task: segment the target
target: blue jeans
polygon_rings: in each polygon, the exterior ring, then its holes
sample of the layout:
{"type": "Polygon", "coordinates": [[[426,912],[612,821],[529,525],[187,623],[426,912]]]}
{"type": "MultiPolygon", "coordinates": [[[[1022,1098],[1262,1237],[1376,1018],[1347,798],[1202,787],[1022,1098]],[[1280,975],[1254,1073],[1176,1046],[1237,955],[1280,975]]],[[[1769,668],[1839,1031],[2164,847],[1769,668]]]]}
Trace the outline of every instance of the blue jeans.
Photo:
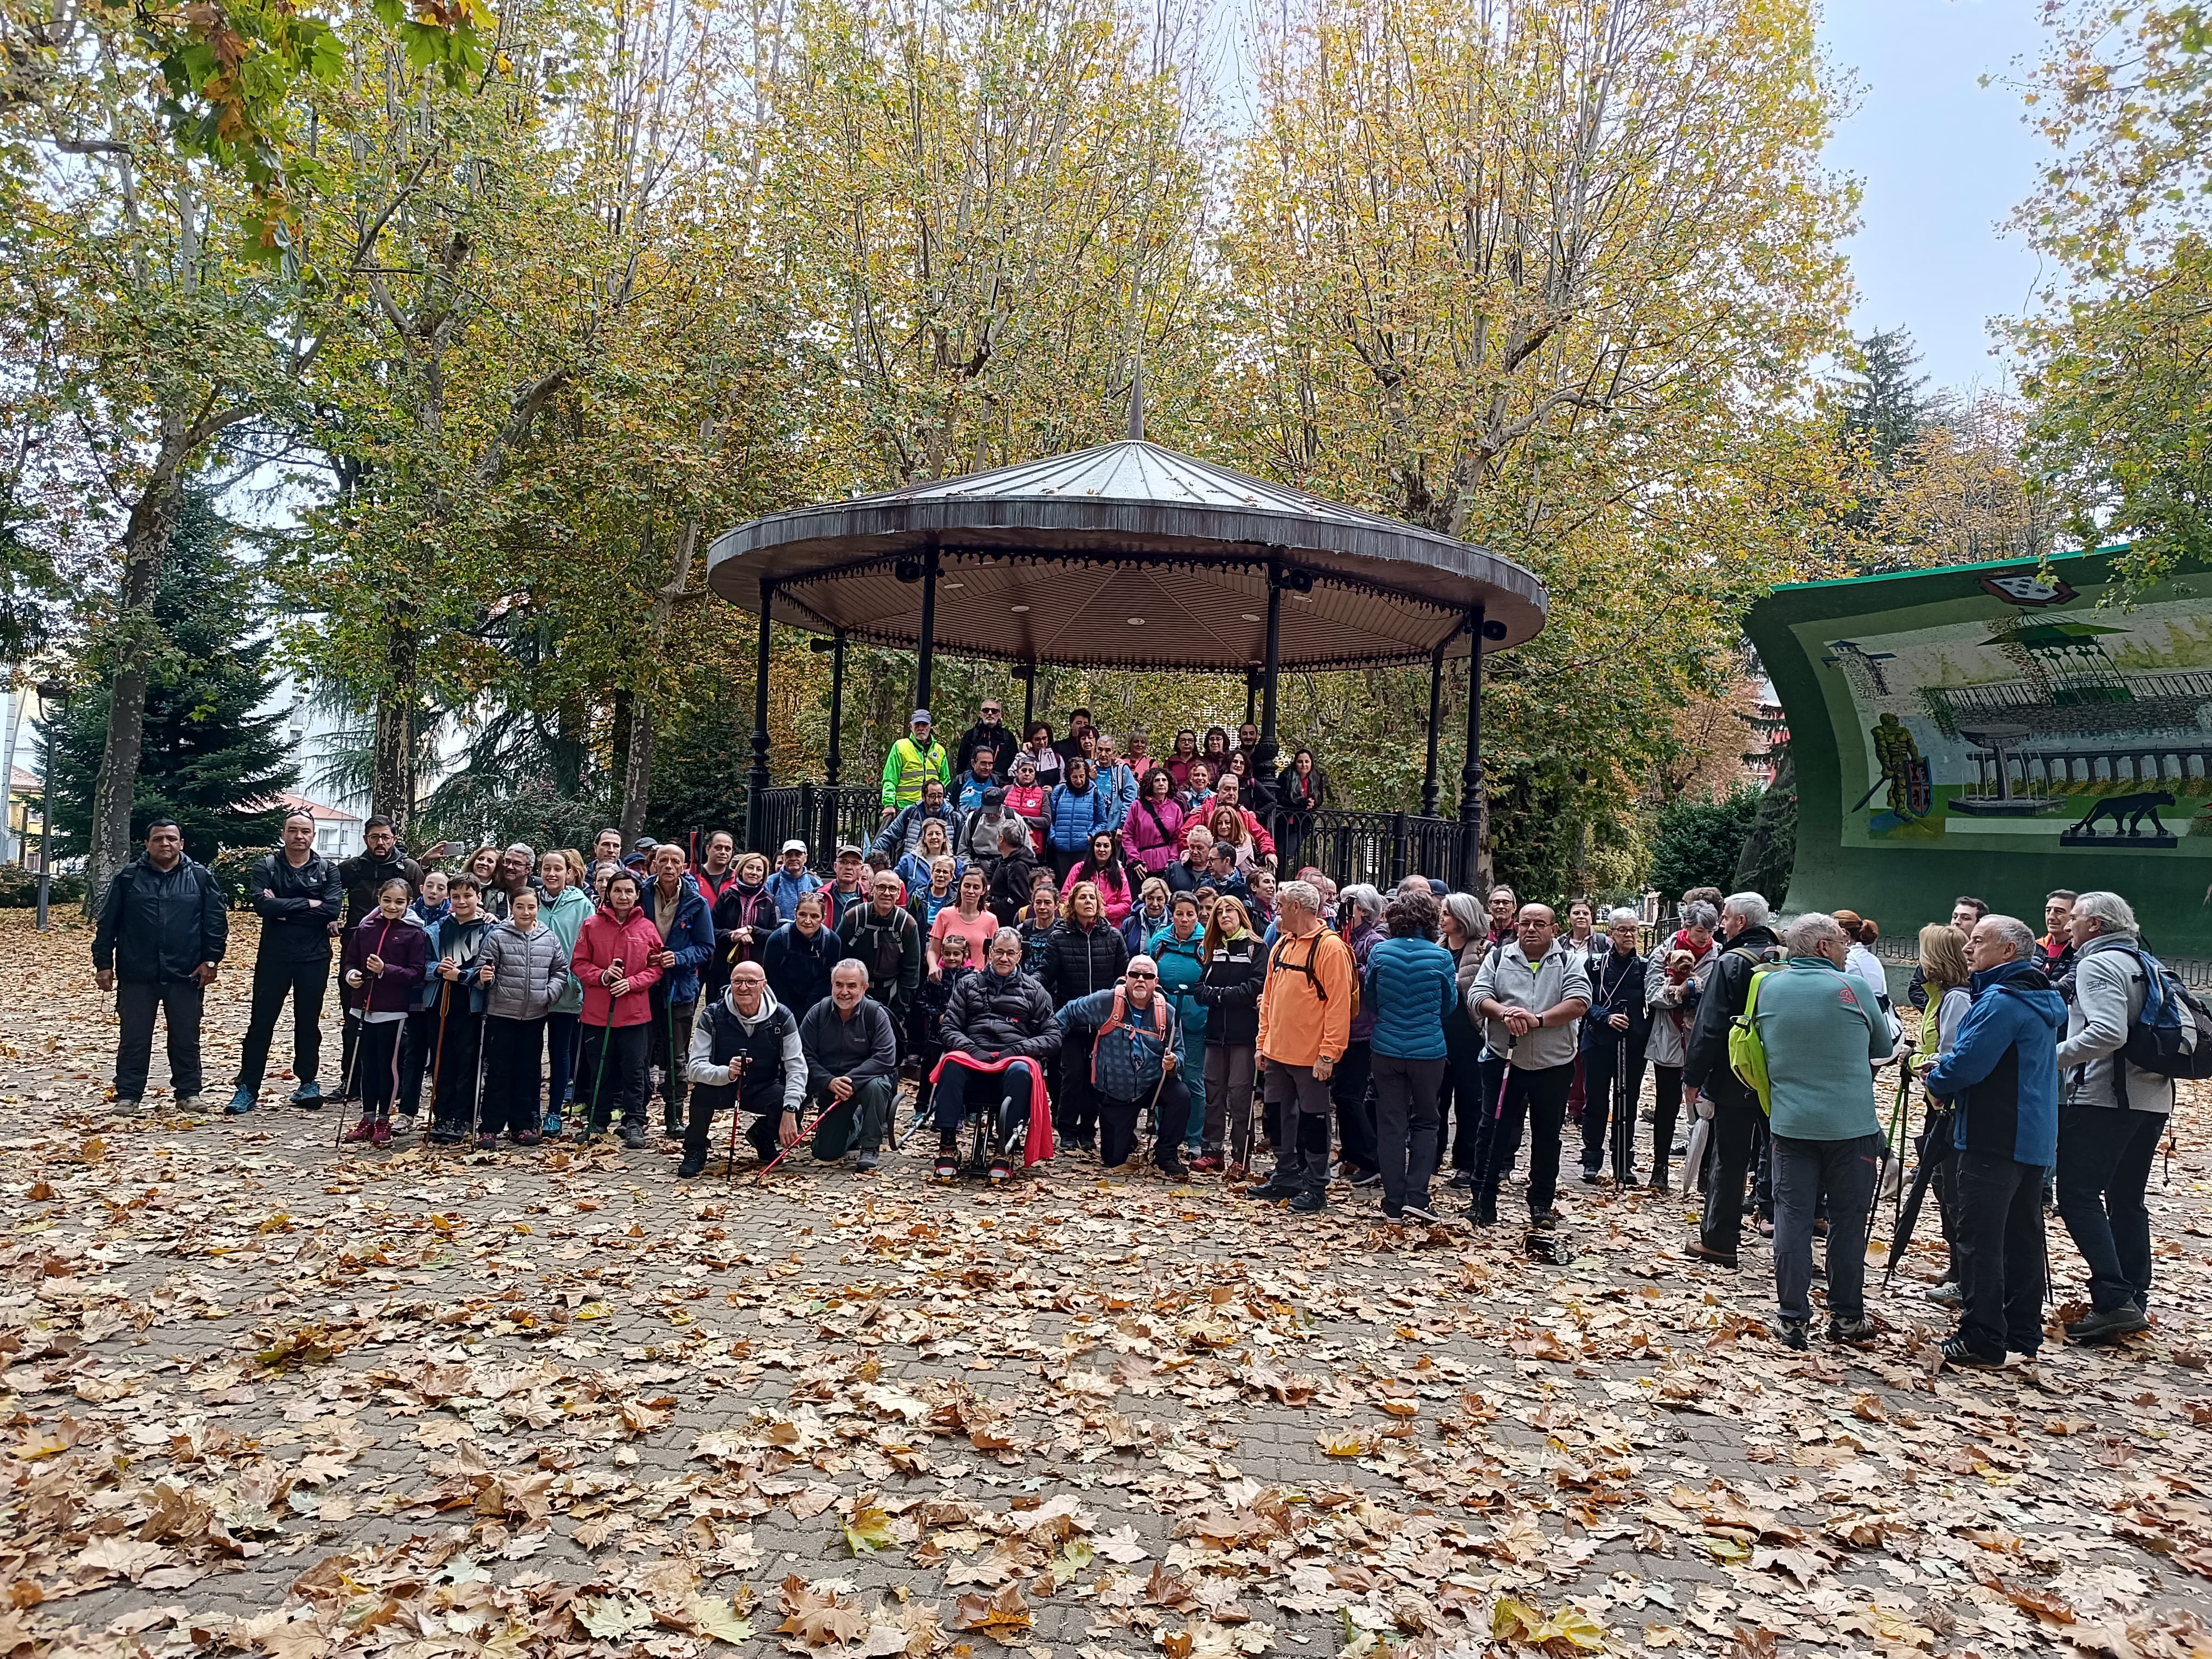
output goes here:
{"type": "Polygon", "coordinates": [[[571,1096],[578,1040],[580,1012],[549,1014],[546,1024],[549,1050],[549,1079],[546,1115],[549,1120],[557,1120],[571,1096]]]}

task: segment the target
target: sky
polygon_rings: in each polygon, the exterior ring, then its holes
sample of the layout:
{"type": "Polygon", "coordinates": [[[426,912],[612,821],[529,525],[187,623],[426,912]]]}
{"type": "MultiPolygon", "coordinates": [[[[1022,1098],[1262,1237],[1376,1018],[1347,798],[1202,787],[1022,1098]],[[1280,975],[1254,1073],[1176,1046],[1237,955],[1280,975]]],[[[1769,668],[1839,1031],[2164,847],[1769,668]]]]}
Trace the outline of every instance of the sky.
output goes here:
{"type": "Polygon", "coordinates": [[[1833,66],[1849,71],[1858,89],[1855,110],[1839,126],[1828,152],[1831,165],[1862,181],[1861,228],[1847,246],[1858,292],[1852,327],[1856,335],[1902,326],[1911,331],[1933,390],[2003,389],[2012,384],[2003,356],[1993,354],[1989,318],[2021,313],[2038,276],[2038,261],[2020,237],[2001,228],[2014,207],[2032,191],[2043,144],[2024,124],[2018,92],[2002,85],[1979,86],[1982,75],[2009,76],[2016,60],[2032,60],[2040,41],[2038,0],[1827,0],[1820,38],[1833,66]]]}

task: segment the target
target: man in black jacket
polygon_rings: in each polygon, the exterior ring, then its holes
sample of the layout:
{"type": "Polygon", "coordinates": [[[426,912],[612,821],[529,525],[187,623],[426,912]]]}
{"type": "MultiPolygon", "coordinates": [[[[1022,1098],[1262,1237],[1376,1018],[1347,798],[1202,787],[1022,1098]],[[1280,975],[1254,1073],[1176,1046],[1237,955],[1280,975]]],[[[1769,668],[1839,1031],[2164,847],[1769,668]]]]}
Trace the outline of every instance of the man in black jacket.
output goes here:
{"type": "Polygon", "coordinates": [[[294,811],[283,822],[283,848],[258,861],[249,884],[252,906],[264,922],[253,972],[251,1012],[234,1095],[224,1109],[230,1115],[244,1115],[254,1109],[276,1022],[289,993],[294,1003],[295,1072],[299,1082],[291,1103],[310,1110],[320,1108],[321,1096],[318,1081],[322,1000],[331,974],[331,939],[339,929],[342,887],[338,867],[313,851],[314,822],[305,811],[294,811]]]}
{"type": "Polygon", "coordinates": [[[848,957],[860,959],[869,976],[868,994],[890,1011],[895,1026],[903,1031],[922,975],[924,951],[920,929],[911,911],[899,902],[901,883],[896,873],[884,870],[872,878],[870,901],[847,912],[836,928],[848,957]]]}
{"type": "Polygon", "coordinates": [[[1001,785],[1006,781],[1009,765],[1020,743],[1001,720],[1002,707],[997,696],[986,696],[981,702],[978,720],[961,735],[952,770],[955,778],[969,771],[977,749],[987,748],[992,750],[994,775],[1001,785]]]}
{"type": "Polygon", "coordinates": [[[1757,893],[1743,892],[1725,898],[1721,914],[1726,942],[1698,1001],[1698,1012],[1686,1044],[1683,1078],[1685,1108],[1711,1119],[1717,1162],[1703,1210],[1699,1240],[1688,1247],[1688,1255],[1731,1268],[1736,1267],[1747,1176],[1764,1115],[1757,1096],[1735,1075],[1728,1061],[1728,1036],[1732,1020],[1744,1010],[1753,972],[1764,963],[1779,959],[1780,945],[1765,900],[1757,893]]]}
{"type": "Polygon", "coordinates": [[[963,975],[951,993],[942,1025],[945,1052],[933,1099],[939,1134],[939,1162],[957,1154],[958,1131],[967,1115],[969,1092],[997,1101],[990,1179],[996,1183],[1010,1177],[1014,1154],[1025,1146],[1033,1105],[1062,1041],[1049,995],[1035,978],[1021,971],[1023,941],[1018,930],[1007,926],[994,933],[982,970],[963,975]]]}
{"type": "MultiPolygon", "coordinates": [[[[412,896],[420,896],[423,868],[397,845],[396,831],[389,817],[377,813],[368,819],[364,827],[365,851],[337,864],[344,902],[341,935],[378,911],[380,888],[390,879],[404,879],[412,896]]],[[[351,1100],[358,1091],[354,1084],[354,1054],[360,1027],[355,1021],[341,1020],[341,1074],[343,1099],[351,1100]]]]}
{"type": "Polygon", "coordinates": [[[205,987],[214,982],[227,947],[227,909],[210,871],[184,855],[180,827],[164,817],[148,825],[145,854],[117,873],[104,895],[91,949],[100,991],[114,990],[122,1030],[115,1072],[115,1110],[135,1115],[145,1093],[156,1012],[166,1014],[171,1087],[179,1111],[196,1110],[203,1084],[200,1035],[205,987]]]}
{"type": "Polygon", "coordinates": [[[897,1054],[894,1021],[881,1002],[870,994],[864,963],[848,957],[832,970],[830,995],[808,1011],[799,1022],[799,1037],[807,1072],[806,1098],[817,1103],[811,1149],[818,1161],[836,1162],[855,1145],[860,1150],[856,1167],[864,1173],[878,1166],[882,1140],[890,1121],[897,1082],[897,1054]]]}
{"type": "MultiPolygon", "coordinates": [[[[1582,1024],[1581,1042],[1585,1090],[1583,1116],[1583,1181],[1595,1185],[1607,1160],[1608,1130],[1613,1141],[1613,1173],[1618,1186],[1633,1183],[1636,1107],[1643,1074],[1650,1018],[1646,1000],[1646,960],[1639,948],[1638,919],[1634,910],[1614,909],[1608,921],[1610,948],[1590,951],[1586,959],[1593,1000],[1582,1024]],[[1624,1121],[1613,1121],[1613,1103],[1616,1092],[1625,1098],[1624,1121]]],[[[1668,1147],[1656,1148],[1656,1174],[1662,1185],[1668,1147]]]]}

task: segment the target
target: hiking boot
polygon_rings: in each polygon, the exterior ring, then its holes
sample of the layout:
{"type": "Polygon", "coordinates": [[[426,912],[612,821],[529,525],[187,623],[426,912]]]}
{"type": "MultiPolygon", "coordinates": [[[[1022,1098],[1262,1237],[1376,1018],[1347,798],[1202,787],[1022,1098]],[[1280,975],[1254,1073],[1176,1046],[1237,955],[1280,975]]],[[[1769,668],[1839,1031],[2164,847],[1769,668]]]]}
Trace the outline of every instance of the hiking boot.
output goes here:
{"type": "Polygon", "coordinates": [[[1315,1213],[1326,1208],[1328,1205],[1326,1184],[1314,1182],[1303,1188],[1290,1200],[1289,1209],[1299,1213],[1315,1213]]]}
{"type": "Polygon", "coordinates": [[[343,1139],[346,1143],[362,1144],[370,1142],[373,1138],[376,1120],[365,1115],[353,1127],[345,1132],[343,1139]]]}
{"type": "Polygon", "coordinates": [[[1170,1180],[1179,1181],[1187,1179],[1189,1172],[1178,1156],[1171,1151],[1163,1158],[1156,1160],[1156,1167],[1162,1176],[1170,1180]]]}
{"type": "Polygon", "coordinates": [[[680,1107],[672,1103],[664,1104],[663,1115],[664,1132],[669,1138],[680,1137],[684,1131],[684,1113],[680,1107]]]}
{"type": "Polygon", "coordinates": [[[1928,1300],[1940,1305],[1955,1308],[1963,1305],[1963,1294],[1956,1282],[1947,1281],[1941,1284],[1928,1287],[1923,1293],[1928,1300]]]}
{"type": "Polygon", "coordinates": [[[856,1170],[861,1173],[872,1172],[880,1165],[881,1154],[874,1149],[860,1152],[856,1160],[856,1170]]]}
{"type": "Polygon", "coordinates": [[[1266,1201],[1276,1201],[1295,1197],[1304,1190],[1305,1184],[1304,1174],[1294,1157],[1284,1157],[1278,1159],[1275,1168],[1265,1182],[1247,1188],[1246,1197],[1266,1201]]]}
{"type": "Polygon", "coordinates": [[[482,1152],[492,1152],[496,1150],[498,1143],[497,1133],[491,1132],[479,1132],[476,1138],[477,1149],[482,1152]]]}
{"type": "Polygon", "coordinates": [[[1646,1183],[1651,1190],[1664,1192],[1669,1190],[1670,1185],[1668,1170],[1665,1164],[1662,1164],[1654,1169],[1646,1183]]]}
{"type": "Polygon", "coordinates": [[[2002,1369],[2003,1363],[2002,1357],[1992,1358],[1972,1348],[1960,1335],[1954,1335],[1942,1342],[1940,1352],[1943,1364],[1948,1366],[1963,1369],[2002,1369]]]}
{"type": "Polygon", "coordinates": [[[707,1162],[707,1154],[702,1151],[687,1151],[678,1168],[677,1176],[678,1179],[691,1179],[703,1173],[707,1162]]]}
{"type": "Polygon", "coordinates": [[[625,1123],[622,1127],[620,1138],[624,1147],[633,1150],[643,1149],[647,1144],[645,1128],[641,1123],[625,1123]]]}
{"type": "Polygon", "coordinates": [[[1872,1318],[1863,1314],[1856,1318],[1847,1319],[1832,1314],[1827,1328],[1827,1339],[1831,1343],[1857,1345],[1871,1342],[1876,1337],[1877,1328],[1872,1318]]]}
{"type": "Polygon", "coordinates": [[[1739,1265],[1736,1253],[1721,1251],[1706,1245],[1701,1239],[1693,1242],[1686,1247],[1686,1254],[1694,1260],[1705,1261],[1735,1271],[1739,1265]]]}
{"type": "Polygon", "coordinates": [[[1808,1347],[1809,1319],[1783,1316],[1771,1322],[1769,1328],[1769,1334],[1784,1347],[1796,1351],[1803,1351],[1808,1347]]]}
{"type": "Polygon", "coordinates": [[[254,1090],[240,1085],[223,1108],[225,1115],[241,1115],[249,1114],[254,1110],[257,1103],[257,1095],[254,1090]]]}
{"type": "Polygon", "coordinates": [[[1190,1160],[1188,1167],[1191,1171],[1198,1173],[1213,1173],[1223,1170],[1223,1160],[1218,1157],[1210,1153],[1201,1152],[1199,1156],[1190,1160]]]}
{"type": "Polygon", "coordinates": [[[2094,1311],[2082,1319],[2065,1325],[2065,1334],[2070,1340],[2081,1343],[2103,1343],[2143,1331],[2149,1326],[2146,1315],[2131,1301],[2125,1301],[2111,1310],[2094,1311]]]}
{"type": "Polygon", "coordinates": [[[313,1081],[301,1083],[289,1097],[289,1103],[302,1109],[313,1110],[319,1109],[323,1103],[323,1096],[318,1083],[313,1081]]]}
{"type": "Polygon", "coordinates": [[[371,1130],[370,1139],[372,1146],[381,1148],[390,1146],[392,1137],[392,1129],[390,1120],[380,1117],[374,1121],[371,1130]]]}

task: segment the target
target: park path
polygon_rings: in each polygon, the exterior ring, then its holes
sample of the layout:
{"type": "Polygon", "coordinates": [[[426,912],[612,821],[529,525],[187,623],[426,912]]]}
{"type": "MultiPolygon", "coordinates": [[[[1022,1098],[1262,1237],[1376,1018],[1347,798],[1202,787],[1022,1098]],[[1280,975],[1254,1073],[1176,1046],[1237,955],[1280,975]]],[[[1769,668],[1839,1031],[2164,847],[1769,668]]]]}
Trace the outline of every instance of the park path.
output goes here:
{"type": "MultiPolygon", "coordinates": [[[[996,1192],[931,1188],[921,1162],[678,1184],[672,1148],[456,1158],[334,1151],[334,1113],[118,1121],[104,1109],[113,1019],[93,988],[82,931],[39,940],[19,914],[0,914],[0,1356],[9,1425],[0,1445],[0,1652],[704,1655],[712,1645],[837,1655],[1348,1655],[1667,1650],[1713,1653],[2077,1650],[2128,1659],[2212,1650],[2212,1379],[2207,1379],[2206,1146],[2191,1115],[2156,1206],[2161,1285],[2156,1330],[2117,1352],[2051,1350],[2035,1371],[1933,1375],[1936,1315],[1913,1278],[1876,1300],[1885,1335],[1870,1351],[1787,1353],[1762,1334],[1772,1287],[1761,1247],[1732,1275],[1687,1262],[1682,1199],[1571,1187],[1569,1263],[1523,1259],[1516,1230],[1389,1231],[1364,1194],[1309,1219],[1235,1199],[1210,1182],[1105,1181],[1076,1160],[996,1192]]],[[[219,1099],[244,1022],[243,974],[231,972],[210,1012],[210,1076],[219,1099]]],[[[2053,1231],[2061,1286],[2080,1285],[2080,1263],[2053,1231]]]]}

